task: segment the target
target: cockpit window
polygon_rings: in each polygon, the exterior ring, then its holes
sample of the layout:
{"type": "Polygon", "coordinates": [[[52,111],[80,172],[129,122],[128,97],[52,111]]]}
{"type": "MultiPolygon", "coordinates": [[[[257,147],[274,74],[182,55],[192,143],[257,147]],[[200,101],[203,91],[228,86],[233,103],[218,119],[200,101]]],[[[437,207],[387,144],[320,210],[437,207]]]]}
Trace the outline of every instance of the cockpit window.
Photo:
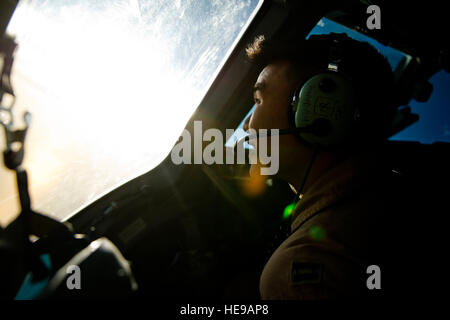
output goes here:
{"type": "MultiPolygon", "coordinates": [[[[433,92],[429,100],[421,103],[412,99],[408,104],[412,112],[419,115],[419,121],[406,128],[390,138],[392,140],[415,141],[428,144],[439,141],[444,142],[450,142],[450,112],[448,106],[448,102],[450,99],[450,94],[448,90],[450,86],[450,74],[444,71],[440,71],[430,78],[430,82],[433,86],[433,92]]],[[[318,23],[311,31],[308,37],[313,34],[320,34],[334,32],[344,32],[351,37],[357,40],[368,42],[387,58],[394,73],[398,76],[402,72],[402,68],[408,64],[412,57],[394,48],[384,45],[379,42],[328,19],[322,18],[318,23]]]]}
{"type": "Polygon", "coordinates": [[[391,67],[394,72],[402,65],[401,63],[406,60],[406,64],[411,58],[410,56],[394,48],[384,45],[373,39],[355,31],[340,24],[328,19],[324,17],[325,18],[320,19],[316,25],[310,32],[306,38],[308,38],[312,35],[319,34],[328,34],[332,32],[339,33],[346,33],[350,37],[356,40],[366,42],[370,44],[382,54],[386,57],[391,67]]]}
{"type": "MultiPolygon", "coordinates": [[[[152,169],[165,158],[236,42],[261,5],[259,0],[212,1],[208,0],[102,0],[98,1],[78,0],[44,1],[21,0],[10,22],[7,32],[15,37],[18,44],[12,77],[16,95],[15,114],[20,115],[25,110],[31,111],[33,118],[26,142],[26,152],[24,164],[30,174],[30,191],[34,210],[64,220],[81,208],[125,182],[152,169]]],[[[0,168],[0,224],[6,225],[19,211],[14,176],[4,168],[0,168]]]]}
{"type": "Polygon", "coordinates": [[[416,141],[427,144],[431,144],[435,142],[450,142],[450,109],[448,105],[450,98],[450,93],[448,89],[450,86],[450,74],[442,70],[431,77],[429,81],[433,87],[433,91],[429,100],[425,102],[418,102],[412,99],[408,105],[412,112],[419,115],[420,120],[390,138],[393,140],[416,141]]]}

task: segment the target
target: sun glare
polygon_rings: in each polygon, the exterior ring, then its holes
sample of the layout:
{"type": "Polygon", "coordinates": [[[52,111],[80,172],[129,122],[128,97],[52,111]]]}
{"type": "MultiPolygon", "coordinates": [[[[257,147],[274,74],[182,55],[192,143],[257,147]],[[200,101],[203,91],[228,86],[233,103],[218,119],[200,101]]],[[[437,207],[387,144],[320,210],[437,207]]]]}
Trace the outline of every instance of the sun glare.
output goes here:
{"type": "MultiPolygon", "coordinates": [[[[172,147],[193,110],[200,92],[183,79],[183,75],[172,67],[168,59],[168,49],[164,40],[144,35],[137,26],[117,21],[118,12],[90,12],[76,6],[69,10],[62,10],[57,17],[50,17],[26,7],[19,7],[7,31],[16,37],[20,44],[16,56],[12,81],[18,98],[14,110],[29,110],[33,117],[26,144],[26,165],[30,176],[30,192],[34,199],[44,198],[54,187],[53,180],[66,176],[84,166],[90,167],[87,174],[98,175],[99,179],[94,182],[109,190],[120,184],[132,174],[136,176],[149,170],[163,160],[172,147]],[[108,176],[101,180],[102,172],[108,176]]],[[[51,200],[40,202],[37,208],[52,213],[51,200]]],[[[15,188],[11,180],[11,195],[7,202],[18,201],[13,195],[15,188]]],[[[18,207],[2,203],[6,211],[18,207]]],[[[88,201],[98,196],[93,190],[88,201]]],[[[162,34],[154,30],[153,34],[162,34]]]]}
{"type": "MultiPolygon", "coordinates": [[[[24,166],[28,171],[33,208],[37,211],[64,220],[86,205],[131,179],[147,172],[160,163],[169,153],[211,82],[218,67],[255,9],[257,0],[232,0],[225,2],[198,1],[178,2],[167,0],[149,1],[110,0],[88,1],[37,1],[21,0],[11,19],[7,32],[15,37],[18,44],[12,76],[12,81],[16,96],[14,114],[17,119],[26,110],[32,114],[32,122],[26,137],[24,166]]],[[[0,224],[5,226],[11,219],[11,212],[19,212],[14,175],[5,169],[0,167],[0,224]]]]}

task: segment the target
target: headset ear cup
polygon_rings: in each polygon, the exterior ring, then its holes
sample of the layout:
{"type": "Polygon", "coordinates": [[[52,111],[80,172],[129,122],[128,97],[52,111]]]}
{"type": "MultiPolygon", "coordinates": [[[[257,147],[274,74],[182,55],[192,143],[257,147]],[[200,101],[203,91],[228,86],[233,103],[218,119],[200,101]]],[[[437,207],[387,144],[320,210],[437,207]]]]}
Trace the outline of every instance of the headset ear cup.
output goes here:
{"type": "Polygon", "coordinates": [[[334,72],[325,72],[316,75],[309,79],[302,87],[293,101],[294,118],[296,127],[305,127],[310,125],[319,119],[324,119],[329,122],[331,129],[329,134],[321,136],[311,133],[304,133],[300,134],[301,138],[309,143],[325,147],[333,147],[344,143],[349,137],[354,122],[356,101],[354,89],[349,79],[342,75],[334,72]]]}

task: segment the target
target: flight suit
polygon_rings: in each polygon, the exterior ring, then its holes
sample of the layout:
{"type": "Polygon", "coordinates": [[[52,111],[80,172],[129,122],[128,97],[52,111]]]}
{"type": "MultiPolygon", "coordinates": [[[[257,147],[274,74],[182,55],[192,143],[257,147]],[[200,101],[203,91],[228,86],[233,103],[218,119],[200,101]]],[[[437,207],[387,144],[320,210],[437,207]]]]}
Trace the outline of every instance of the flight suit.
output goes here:
{"type": "Polygon", "coordinates": [[[303,299],[308,300],[342,298],[359,298],[367,294],[367,269],[369,265],[376,265],[379,251],[375,247],[381,232],[377,229],[383,216],[383,201],[380,201],[377,162],[376,157],[366,152],[351,157],[330,169],[311,185],[302,196],[291,214],[291,235],[278,247],[264,267],[260,280],[260,293],[262,299],[303,299]]]}

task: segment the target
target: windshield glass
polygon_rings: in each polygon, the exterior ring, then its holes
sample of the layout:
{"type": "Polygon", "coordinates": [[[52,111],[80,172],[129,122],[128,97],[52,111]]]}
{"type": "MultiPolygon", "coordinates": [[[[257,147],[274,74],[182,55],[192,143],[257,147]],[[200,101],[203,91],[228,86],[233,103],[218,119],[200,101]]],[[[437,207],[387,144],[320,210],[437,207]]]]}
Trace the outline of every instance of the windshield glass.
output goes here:
{"type": "MultiPolygon", "coordinates": [[[[99,1],[77,0],[45,1],[22,0],[19,4],[6,31],[15,37],[18,44],[12,77],[13,84],[17,98],[13,111],[17,120],[26,109],[34,116],[26,139],[24,167],[28,170],[33,208],[37,211],[63,220],[106,193],[137,176],[151,170],[166,157],[236,41],[260,6],[259,0],[212,1],[208,0],[103,0],[99,1]]],[[[14,174],[2,166],[0,170],[0,223],[5,226],[19,211],[14,174]]],[[[4,138],[0,142],[3,151],[4,138]]]]}

